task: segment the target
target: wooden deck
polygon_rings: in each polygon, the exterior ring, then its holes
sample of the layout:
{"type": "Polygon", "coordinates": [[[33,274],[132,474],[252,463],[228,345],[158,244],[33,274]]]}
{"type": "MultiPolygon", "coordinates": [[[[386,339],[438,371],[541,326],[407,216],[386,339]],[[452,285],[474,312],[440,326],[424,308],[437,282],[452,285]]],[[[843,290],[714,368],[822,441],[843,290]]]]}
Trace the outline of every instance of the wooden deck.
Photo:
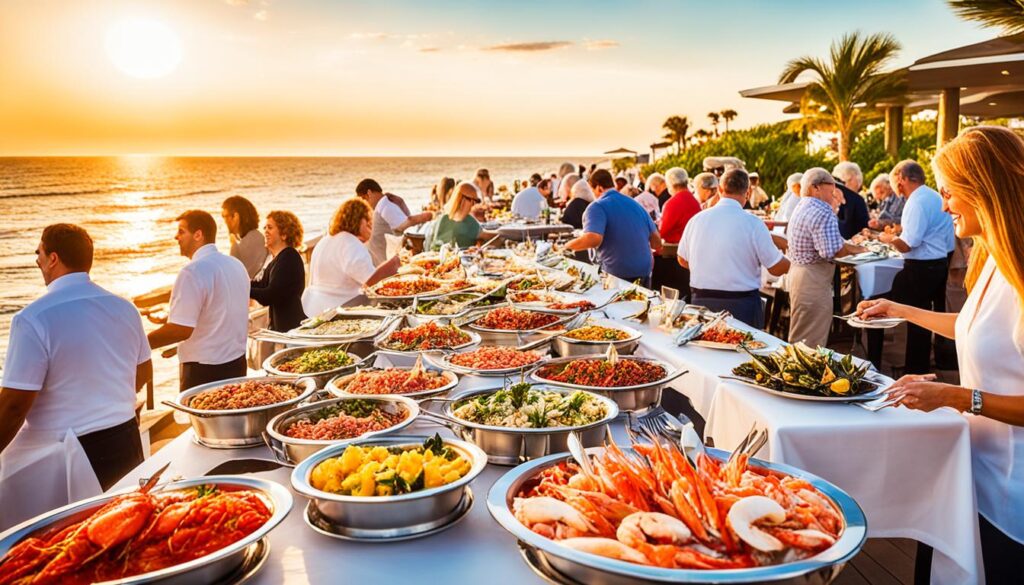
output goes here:
{"type": "Polygon", "coordinates": [[[887,539],[869,539],[859,555],[853,559],[835,581],[833,585],[864,585],[868,584],[895,585],[912,585],[914,581],[914,566],[917,544],[914,540],[893,538],[887,539]]]}

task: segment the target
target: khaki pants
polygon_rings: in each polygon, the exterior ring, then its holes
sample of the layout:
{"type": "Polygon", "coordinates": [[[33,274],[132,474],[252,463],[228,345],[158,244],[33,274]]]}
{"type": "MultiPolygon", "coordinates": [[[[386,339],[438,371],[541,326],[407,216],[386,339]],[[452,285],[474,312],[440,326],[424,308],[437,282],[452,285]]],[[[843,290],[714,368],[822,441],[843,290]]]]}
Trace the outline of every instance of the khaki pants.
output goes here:
{"type": "Polygon", "coordinates": [[[827,262],[820,262],[809,265],[792,265],[787,275],[787,281],[790,297],[790,317],[789,340],[792,344],[801,341],[813,348],[826,345],[831,326],[833,305],[833,294],[832,289],[835,265],[827,262]]]}

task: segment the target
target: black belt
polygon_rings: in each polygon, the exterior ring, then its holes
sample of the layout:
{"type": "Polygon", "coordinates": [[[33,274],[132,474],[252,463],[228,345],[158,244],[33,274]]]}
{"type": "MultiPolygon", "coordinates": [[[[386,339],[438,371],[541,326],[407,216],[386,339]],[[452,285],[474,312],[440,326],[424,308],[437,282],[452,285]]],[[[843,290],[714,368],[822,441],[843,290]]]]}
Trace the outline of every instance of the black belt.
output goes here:
{"type": "Polygon", "coordinates": [[[948,258],[939,258],[937,259],[920,260],[916,259],[904,259],[904,266],[940,266],[948,263],[948,258]]]}
{"type": "Polygon", "coordinates": [[[731,299],[754,298],[760,298],[760,293],[758,290],[744,291],[728,291],[708,289],[699,289],[691,286],[691,294],[711,298],[731,299]]]}

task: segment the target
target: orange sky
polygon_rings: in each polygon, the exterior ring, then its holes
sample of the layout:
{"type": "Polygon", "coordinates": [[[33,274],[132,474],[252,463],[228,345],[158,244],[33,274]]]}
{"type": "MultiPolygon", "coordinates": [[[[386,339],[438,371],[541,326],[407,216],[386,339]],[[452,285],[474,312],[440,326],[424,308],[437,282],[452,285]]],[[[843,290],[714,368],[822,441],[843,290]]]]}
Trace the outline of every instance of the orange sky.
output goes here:
{"type": "MultiPolygon", "coordinates": [[[[706,112],[730,108],[739,110],[738,127],[782,119],[780,104],[739,98],[738,89],[772,84],[786,59],[822,51],[840,29],[819,26],[796,38],[775,24],[805,13],[812,2],[745,3],[750,17],[735,25],[730,40],[693,20],[703,5],[652,1],[631,5],[574,2],[501,4],[446,2],[385,4],[270,0],[91,1],[9,0],[0,9],[0,142],[0,155],[80,154],[481,155],[586,155],[622,145],[640,150],[659,138],[661,122],[671,114],[689,115],[695,128],[707,125],[706,112]],[[117,69],[105,47],[106,34],[116,24],[132,17],[163,23],[180,41],[183,56],[175,69],[161,78],[140,80],[117,69]]],[[[954,19],[940,2],[913,3],[929,34],[903,40],[909,57],[994,36],[954,19]]],[[[872,32],[886,20],[865,17],[872,32]]]]}

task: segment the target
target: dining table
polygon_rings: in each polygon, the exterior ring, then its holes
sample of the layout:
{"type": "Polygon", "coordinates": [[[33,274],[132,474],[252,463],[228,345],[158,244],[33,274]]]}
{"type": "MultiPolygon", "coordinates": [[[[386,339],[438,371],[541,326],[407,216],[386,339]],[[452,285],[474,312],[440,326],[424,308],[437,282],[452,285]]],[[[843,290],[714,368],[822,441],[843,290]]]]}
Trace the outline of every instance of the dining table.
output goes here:
{"type": "MultiPolygon", "coordinates": [[[[607,317],[643,332],[637,354],[657,358],[688,372],[672,384],[671,390],[683,394],[706,421],[704,440],[728,451],[738,445],[755,424],[768,431],[768,441],[756,456],[768,461],[794,466],[826,479],[853,496],[866,513],[869,537],[904,537],[933,546],[932,584],[977,583],[983,579],[971,466],[970,439],[965,417],[945,408],[928,414],[899,407],[870,411],[854,404],[815,402],[723,378],[750,356],[735,351],[675,343],[675,332],[659,321],[663,311],[650,311],[647,320],[636,323],[637,301],[610,304],[603,310],[607,317]]],[[[297,494],[291,515],[270,534],[271,554],[264,568],[251,583],[398,582],[429,578],[445,583],[542,583],[521,558],[514,538],[491,518],[484,503],[489,487],[509,468],[489,465],[471,485],[476,502],[461,523],[428,538],[383,544],[340,541],[318,534],[304,524],[306,500],[297,494]]],[[[274,459],[266,446],[221,451],[198,445],[190,429],[146,460],[112,489],[133,487],[166,463],[171,463],[165,477],[196,477],[228,460],[274,459]]],[[[635,285],[609,276],[585,295],[597,304],[618,290],[635,285]]],[[[453,393],[501,385],[501,378],[464,375],[453,393]]],[[[402,434],[452,436],[448,429],[427,421],[417,421],[402,434]]],[[[283,467],[253,474],[288,486],[291,469],[283,467]]],[[[772,351],[785,343],[760,330],[752,333],[772,351]]],[[[626,444],[623,418],[612,423],[613,437],[626,444]]],[[[415,357],[382,355],[377,357],[402,366],[415,357]]],[[[751,329],[730,317],[726,324],[739,330],[751,329]]]]}

